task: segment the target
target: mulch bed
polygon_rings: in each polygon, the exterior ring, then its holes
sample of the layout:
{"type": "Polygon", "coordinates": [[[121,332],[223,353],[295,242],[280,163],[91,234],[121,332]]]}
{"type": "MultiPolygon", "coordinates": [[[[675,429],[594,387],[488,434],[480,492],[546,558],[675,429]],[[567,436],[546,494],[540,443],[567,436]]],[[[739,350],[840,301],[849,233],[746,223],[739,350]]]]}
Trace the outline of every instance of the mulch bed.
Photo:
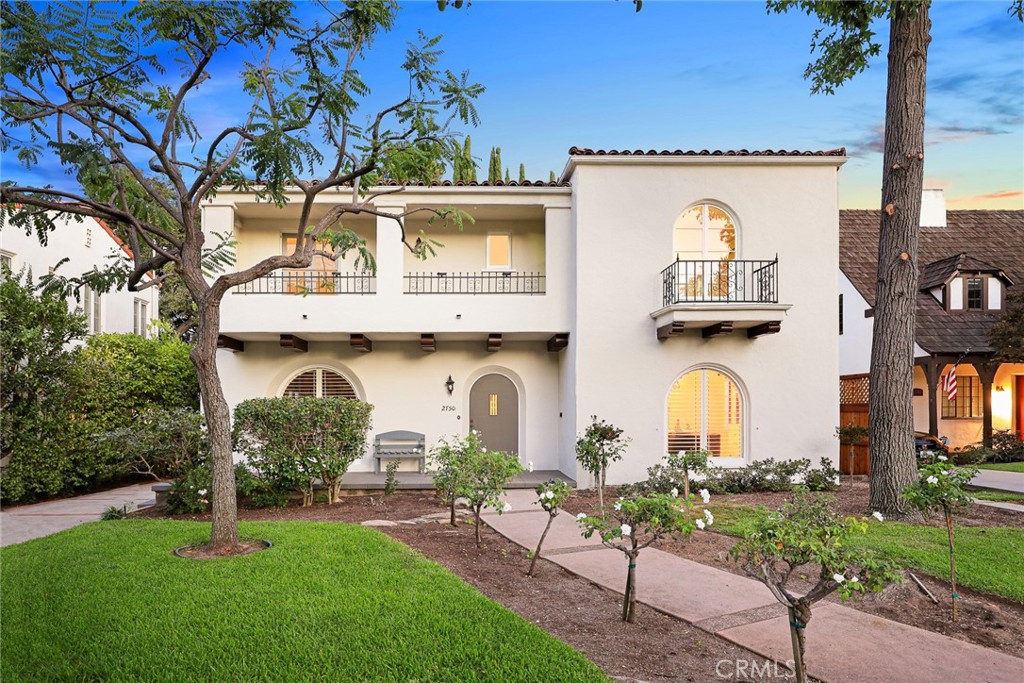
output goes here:
{"type": "MultiPolygon", "coordinates": [[[[620,619],[622,597],[541,559],[535,578],[525,576],[529,563],[525,550],[489,529],[485,531],[483,548],[475,548],[472,525],[464,522],[453,528],[444,520],[384,527],[379,530],[412,547],[447,568],[487,595],[580,651],[609,674],[624,681],[717,681],[715,668],[722,660],[764,661],[757,655],[704,631],[642,605],[637,605],[636,624],[624,624],[620,619]]],[[[955,625],[949,621],[948,584],[918,572],[918,576],[941,601],[937,607],[911,582],[893,586],[882,593],[844,604],[868,613],[974,643],[1015,656],[1024,657],[1024,604],[961,588],[960,621],[955,625]]],[[[305,508],[294,504],[284,509],[239,510],[240,521],[320,521],[358,523],[369,520],[404,521],[446,511],[436,494],[403,491],[386,499],[381,496],[348,496],[335,505],[318,504],[305,508]]],[[[683,542],[665,541],[656,547],[695,561],[738,574],[743,573],[727,556],[736,539],[719,533],[698,533],[683,542]]],[[[1023,514],[975,505],[957,519],[957,524],[1024,527],[1023,514]]],[[[835,493],[837,509],[844,514],[869,515],[866,478],[850,485],[844,476],[842,489],[835,493]]],[[[714,500],[777,508],[790,498],[785,492],[716,496],[714,500]]],[[[564,508],[567,515],[596,508],[596,491],[577,491],[564,508]]],[[[187,515],[176,518],[209,522],[209,515],[187,515]]],[[[135,514],[161,517],[161,510],[145,509],[135,514]]],[[[605,500],[615,500],[615,490],[609,487],[605,500]]],[[[940,519],[917,522],[940,526],[940,519]]],[[[813,576],[813,567],[807,567],[807,577],[813,576]]],[[[735,671],[735,665],[722,670],[735,671]]]]}

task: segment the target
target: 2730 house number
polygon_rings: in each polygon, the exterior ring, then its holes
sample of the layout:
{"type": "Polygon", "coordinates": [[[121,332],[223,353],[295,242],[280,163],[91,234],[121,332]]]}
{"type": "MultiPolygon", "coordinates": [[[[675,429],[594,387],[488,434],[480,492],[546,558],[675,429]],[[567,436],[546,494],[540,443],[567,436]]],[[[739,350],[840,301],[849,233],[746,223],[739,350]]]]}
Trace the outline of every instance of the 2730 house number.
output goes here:
{"type": "Polygon", "coordinates": [[[455,412],[457,406],[448,404],[449,405],[442,405],[441,408],[441,412],[455,412]]]}

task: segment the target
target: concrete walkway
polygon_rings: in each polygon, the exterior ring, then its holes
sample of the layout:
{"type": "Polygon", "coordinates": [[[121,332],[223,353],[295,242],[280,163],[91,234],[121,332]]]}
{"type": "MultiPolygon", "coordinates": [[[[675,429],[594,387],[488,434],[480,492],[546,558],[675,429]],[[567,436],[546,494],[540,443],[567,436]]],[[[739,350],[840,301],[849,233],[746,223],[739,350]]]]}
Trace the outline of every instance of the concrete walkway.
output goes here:
{"type": "Polygon", "coordinates": [[[128,504],[140,507],[153,504],[154,494],[151,489],[154,481],[138,484],[86,495],[34,504],[10,507],[0,512],[0,546],[7,546],[50,535],[86,522],[99,520],[102,513],[111,506],[121,507],[128,504]]]}
{"type": "MultiPolygon", "coordinates": [[[[952,680],[978,683],[1018,683],[1024,679],[1024,660],[835,604],[819,602],[807,631],[807,667],[810,675],[826,683],[947,683],[952,680]]],[[[637,562],[637,600],[733,642],[761,656],[781,662],[793,659],[785,610],[762,583],[650,548],[641,552],[637,562]]],[[[555,518],[542,550],[542,557],[606,588],[622,594],[627,573],[624,554],[603,547],[599,540],[582,538],[572,514],[564,513],[555,518]]],[[[496,512],[485,513],[487,524],[506,537],[527,549],[534,549],[548,515],[533,504],[536,497],[531,491],[510,491],[505,494],[514,511],[499,516],[496,512]]]]}
{"type": "Polygon", "coordinates": [[[1024,473],[995,470],[979,469],[978,474],[971,481],[972,485],[982,488],[1024,494],[1024,473]]]}

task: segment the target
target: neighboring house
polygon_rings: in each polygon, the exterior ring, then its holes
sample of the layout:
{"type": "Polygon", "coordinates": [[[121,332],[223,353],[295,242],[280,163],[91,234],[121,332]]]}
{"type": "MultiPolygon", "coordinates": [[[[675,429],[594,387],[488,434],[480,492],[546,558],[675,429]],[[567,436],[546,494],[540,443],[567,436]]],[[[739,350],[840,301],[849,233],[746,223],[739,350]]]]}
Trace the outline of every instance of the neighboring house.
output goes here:
{"type": "MultiPolygon", "coordinates": [[[[0,258],[16,275],[24,268],[30,269],[36,282],[55,268],[62,259],[68,260],[59,266],[58,273],[66,277],[79,276],[94,269],[109,266],[111,258],[130,259],[130,251],[104,222],[91,218],[84,218],[80,221],[64,216],[57,219],[57,227],[48,236],[47,245],[41,245],[35,233],[28,235],[22,230],[8,224],[0,233],[0,258]]],[[[146,336],[152,332],[151,326],[159,317],[159,287],[152,286],[135,293],[122,289],[101,294],[84,285],[77,301],[71,297],[68,307],[81,309],[87,317],[88,333],[134,333],[146,336]]]]}
{"type": "MultiPolygon", "coordinates": [[[[919,288],[916,311],[914,417],[916,431],[947,437],[953,448],[991,440],[992,430],[1012,430],[1020,434],[1024,426],[1024,364],[999,364],[993,361],[987,338],[989,329],[1002,316],[1006,297],[1024,287],[1024,210],[946,210],[942,190],[925,190],[917,258],[919,266],[919,288]],[[952,366],[956,363],[957,393],[952,402],[941,388],[952,366]]],[[[852,401],[865,403],[869,391],[866,375],[870,366],[872,315],[876,281],[879,211],[845,210],[840,212],[841,390],[852,401]]]]}
{"type": "MultiPolygon", "coordinates": [[[[353,271],[351,263],[316,262],[308,269],[279,272],[235,289],[223,299],[219,367],[227,399],[232,406],[247,398],[286,395],[355,396],[374,405],[373,433],[407,430],[426,434],[428,447],[443,437],[479,429],[486,446],[515,452],[537,470],[559,471],[575,479],[585,478],[575,459],[575,440],[595,415],[623,428],[632,441],[625,458],[610,469],[609,484],[638,480],[670,450],[706,448],[722,466],[740,466],[755,459],[834,458],[837,414],[838,335],[836,325],[838,250],[837,179],[846,152],[609,152],[573,148],[560,182],[414,186],[378,199],[380,209],[456,205],[476,218],[460,232],[427,226],[423,219],[409,220],[409,235],[422,229],[444,244],[435,257],[421,262],[401,244],[398,225],[388,217],[346,216],[343,224],[363,237],[377,259],[376,275],[353,271]]],[[[290,251],[297,202],[279,209],[250,195],[222,191],[202,207],[206,232],[234,232],[240,269],[270,254],[290,251]]],[[[373,470],[370,451],[352,470],[373,470]]],[[[321,196],[316,212],[327,211],[329,198],[321,196]]]]}

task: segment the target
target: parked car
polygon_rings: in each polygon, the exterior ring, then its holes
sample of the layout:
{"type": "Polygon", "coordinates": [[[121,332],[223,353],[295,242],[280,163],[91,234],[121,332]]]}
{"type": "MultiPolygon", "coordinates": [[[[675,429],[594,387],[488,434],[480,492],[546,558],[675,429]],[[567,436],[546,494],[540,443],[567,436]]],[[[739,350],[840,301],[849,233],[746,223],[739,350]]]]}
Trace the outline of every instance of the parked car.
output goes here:
{"type": "Polygon", "coordinates": [[[920,460],[923,451],[928,451],[945,455],[949,454],[948,441],[945,437],[939,438],[924,432],[915,432],[915,453],[920,460]]]}

